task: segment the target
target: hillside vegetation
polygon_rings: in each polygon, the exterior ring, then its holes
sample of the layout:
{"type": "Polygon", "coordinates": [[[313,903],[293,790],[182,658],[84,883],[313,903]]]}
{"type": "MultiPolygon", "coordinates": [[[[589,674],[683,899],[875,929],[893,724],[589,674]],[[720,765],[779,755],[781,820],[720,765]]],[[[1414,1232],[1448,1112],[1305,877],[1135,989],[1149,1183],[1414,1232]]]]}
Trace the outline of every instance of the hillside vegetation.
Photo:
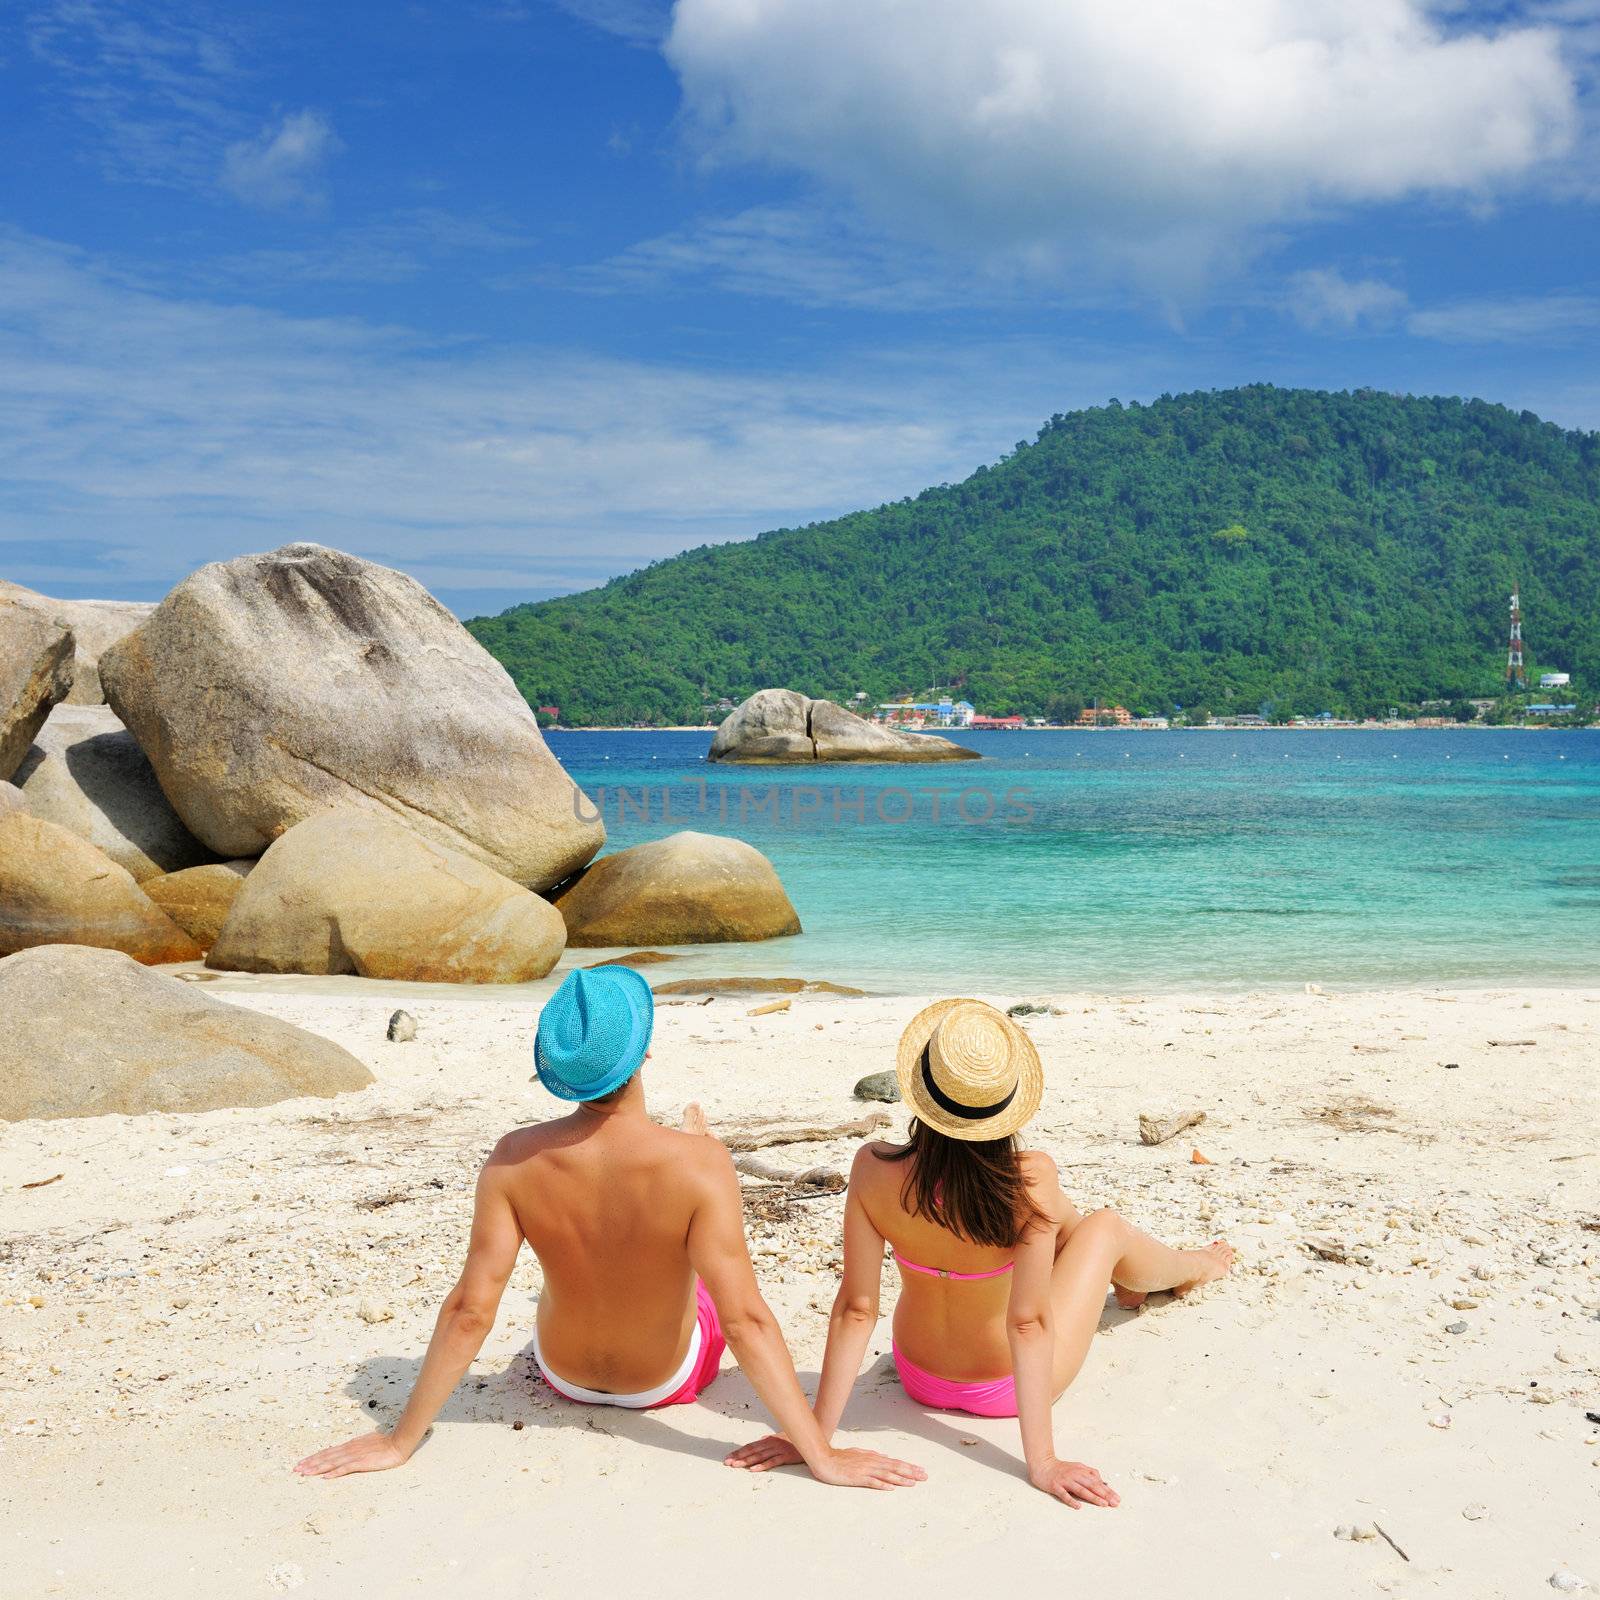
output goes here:
{"type": "Polygon", "coordinates": [[[1060,414],[994,466],[899,502],[740,543],[694,549],[591,591],[513,609],[469,624],[534,704],[558,704],[566,723],[700,721],[705,703],[775,685],[839,699],[864,690],[872,700],[949,684],[984,711],[1058,712],[1097,697],[1148,713],[1183,708],[1351,713],[1494,692],[1502,685],[1508,590],[1521,581],[1529,671],[1571,670],[1575,687],[1600,688],[1600,434],[1573,432],[1484,401],[1252,387],[1060,414]]]}

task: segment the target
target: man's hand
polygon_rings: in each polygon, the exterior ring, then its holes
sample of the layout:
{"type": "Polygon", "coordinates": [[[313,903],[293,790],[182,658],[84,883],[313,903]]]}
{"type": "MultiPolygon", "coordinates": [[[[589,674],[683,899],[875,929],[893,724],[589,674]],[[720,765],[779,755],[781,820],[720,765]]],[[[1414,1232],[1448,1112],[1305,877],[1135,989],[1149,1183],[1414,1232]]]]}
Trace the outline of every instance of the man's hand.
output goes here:
{"type": "Polygon", "coordinates": [[[404,1465],[411,1455],[396,1445],[388,1434],[375,1432],[323,1450],[304,1458],[293,1469],[300,1476],[334,1478],[350,1474],[387,1470],[404,1465]]]}
{"type": "Polygon", "coordinates": [[[1030,1472],[1030,1480],[1035,1487],[1075,1509],[1084,1503],[1112,1509],[1120,1504],[1120,1496],[1107,1485],[1096,1470],[1082,1463],[1060,1461],[1053,1458],[1030,1472]]]}
{"type": "Polygon", "coordinates": [[[762,1472],[785,1466],[803,1463],[803,1457],[793,1444],[781,1434],[774,1434],[734,1450],[725,1459],[725,1465],[755,1472],[762,1472]]]}
{"type": "MultiPolygon", "coordinates": [[[[888,1489],[912,1485],[926,1479],[923,1468],[871,1451],[856,1449],[829,1449],[821,1460],[809,1469],[819,1481],[836,1486],[888,1489]]],[[[758,1472],[803,1463],[804,1459],[799,1450],[783,1435],[774,1434],[739,1448],[724,1458],[727,1466],[758,1472]]]]}
{"type": "Polygon", "coordinates": [[[926,1479],[926,1472],[918,1466],[891,1458],[874,1451],[858,1449],[830,1449],[817,1463],[807,1465],[814,1478],[828,1485],[886,1490],[913,1485],[926,1479]]]}

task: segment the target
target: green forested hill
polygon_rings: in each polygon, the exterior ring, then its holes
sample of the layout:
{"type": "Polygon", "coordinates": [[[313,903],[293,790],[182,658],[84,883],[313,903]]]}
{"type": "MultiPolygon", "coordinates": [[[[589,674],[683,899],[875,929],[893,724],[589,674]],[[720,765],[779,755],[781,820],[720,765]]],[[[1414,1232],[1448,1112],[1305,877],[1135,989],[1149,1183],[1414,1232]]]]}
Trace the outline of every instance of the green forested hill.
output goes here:
{"type": "Polygon", "coordinates": [[[1099,696],[1147,712],[1183,707],[1361,712],[1428,699],[1495,692],[1502,680],[1509,585],[1521,579],[1529,671],[1567,669],[1586,690],[1600,689],[1600,434],[1575,433],[1483,401],[1251,387],[1061,414],[995,466],[900,502],[740,543],[695,549],[593,590],[470,623],[533,704],[557,703],[566,723],[698,720],[705,701],[776,685],[839,698],[863,689],[873,699],[952,684],[983,711],[1039,711],[1099,696]]]}

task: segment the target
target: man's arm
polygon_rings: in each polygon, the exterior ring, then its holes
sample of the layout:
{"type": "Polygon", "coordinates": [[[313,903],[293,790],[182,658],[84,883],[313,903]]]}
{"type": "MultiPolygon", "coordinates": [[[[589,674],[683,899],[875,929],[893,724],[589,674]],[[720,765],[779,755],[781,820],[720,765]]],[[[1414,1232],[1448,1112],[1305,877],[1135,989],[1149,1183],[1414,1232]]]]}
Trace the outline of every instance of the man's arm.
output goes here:
{"type": "Polygon", "coordinates": [[[726,1340],[747,1377],[815,1478],[830,1484],[884,1489],[913,1484],[926,1476],[921,1468],[870,1451],[833,1449],[826,1441],[800,1387],[791,1358],[778,1325],[760,1293],[751,1264],[742,1225],[742,1205],[737,1177],[727,1151],[719,1146],[707,1153],[703,1194],[691,1221],[688,1242],[691,1261],[715,1303],[726,1340]]]}
{"type": "MultiPolygon", "coordinates": [[[[832,1441],[861,1367],[862,1359],[879,1316],[884,1240],[861,1202],[856,1181],[858,1171],[871,1156],[865,1146],[856,1155],[844,1212],[844,1256],[841,1282],[831,1312],[822,1372],[813,1410],[824,1438],[832,1441]]],[[[758,1472],[793,1464],[802,1458],[788,1439],[778,1435],[755,1441],[731,1453],[725,1464],[758,1472]]]]}
{"type": "Polygon", "coordinates": [[[462,1273],[441,1307],[425,1359],[404,1411],[392,1433],[375,1432],[313,1454],[298,1463],[294,1471],[305,1476],[339,1477],[350,1473],[384,1470],[406,1463],[477,1354],[494,1323],[502,1293],[515,1263],[523,1239],[504,1181],[506,1166],[498,1147],[479,1175],[468,1255],[462,1273]]]}

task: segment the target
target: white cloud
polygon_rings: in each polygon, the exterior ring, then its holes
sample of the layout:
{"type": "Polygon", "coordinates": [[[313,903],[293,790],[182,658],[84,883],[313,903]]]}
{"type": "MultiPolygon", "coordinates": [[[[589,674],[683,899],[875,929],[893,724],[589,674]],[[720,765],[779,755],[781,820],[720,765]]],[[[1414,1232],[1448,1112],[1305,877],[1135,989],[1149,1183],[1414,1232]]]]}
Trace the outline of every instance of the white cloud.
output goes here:
{"type": "Polygon", "coordinates": [[[276,124],[264,128],[255,136],[227,146],[220,179],[223,187],[243,201],[271,209],[321,205],[325,197],[322,185],[322,170],[327,160],[341,147],[326,116],[310,109],[285,114],[276,124]]]}
{"type": "Polygon", "coordinates": [[[28,15],[25,35],[34,58],[54,73],[53,95],[80,118],[89,135],[86,150],[109,177],[167,187],[209,187],[214,177],[217,149],[240,132],[238,115],[230,103],[241,78],[232,43],[219,26],[204,27],[156,6],[131,4],[125,0],[54,0],[28,15]]]}
{"type": "MultiPolygon", "coordinates": [[[[501,588],[512,601],[586,585],[689,546],[836,514],[961,477],[1032,432],[1049,412],[1099,400],[1113,387],[1159,388],[1171,372],[1124,348],[1062,356],[1038,345],[841,352],[831,366],[743,371],[616,359],[569,350],[435,342],[404,329],[176,298],[136,286],[79,253],[0,230],[0,481],[0,561],[9,541],[73,541],[88,565],[76,578],[110,592],[153,580],[169,584],[198,563],[307,536],[395,563],[442,587],[501,588]]],[[[36,562],[0,575],[49,587],[51,568],[36,562]]]]}
{"type": "Polygon", "coordinates": [[[1469,299],[1415,312],[1407,320],[1408,331],[1417,336],[1452,343],[1510,344],[1545,344],[1600,329],[1600,298],[1569,293],[1533,296],[1469,299]]]}
{"type": "Polygon", "coordinates": [[[1333,207],[1436,194],[1481,203],[1572,148],[1578,125],[1576,90],[1557,24],[1486,31],[1444,26],[1417,0],[1145,0],[1138,5],[1052,0],[678,0],[665,52],[681,78],[688,111],[708,160],[756,162],[803,172],[829,193],[848,197],[876,227],[963,253],[1000,253],[1044,272],[1108,264],[1178,291],[1241,259],[1259,229],[1333,207]]]}
{"type": "Polygon", "coordinates": [[[1298,272],[1289,279],[1286,304],[1293,318],[1308,329],[1354,331],[1363,327],[1381,328],[1391,326],[1408,305],[1407,294],[1393,284],[1371,277],[1351,279],[1335,268],[1318,268],[1298,272]]]}

